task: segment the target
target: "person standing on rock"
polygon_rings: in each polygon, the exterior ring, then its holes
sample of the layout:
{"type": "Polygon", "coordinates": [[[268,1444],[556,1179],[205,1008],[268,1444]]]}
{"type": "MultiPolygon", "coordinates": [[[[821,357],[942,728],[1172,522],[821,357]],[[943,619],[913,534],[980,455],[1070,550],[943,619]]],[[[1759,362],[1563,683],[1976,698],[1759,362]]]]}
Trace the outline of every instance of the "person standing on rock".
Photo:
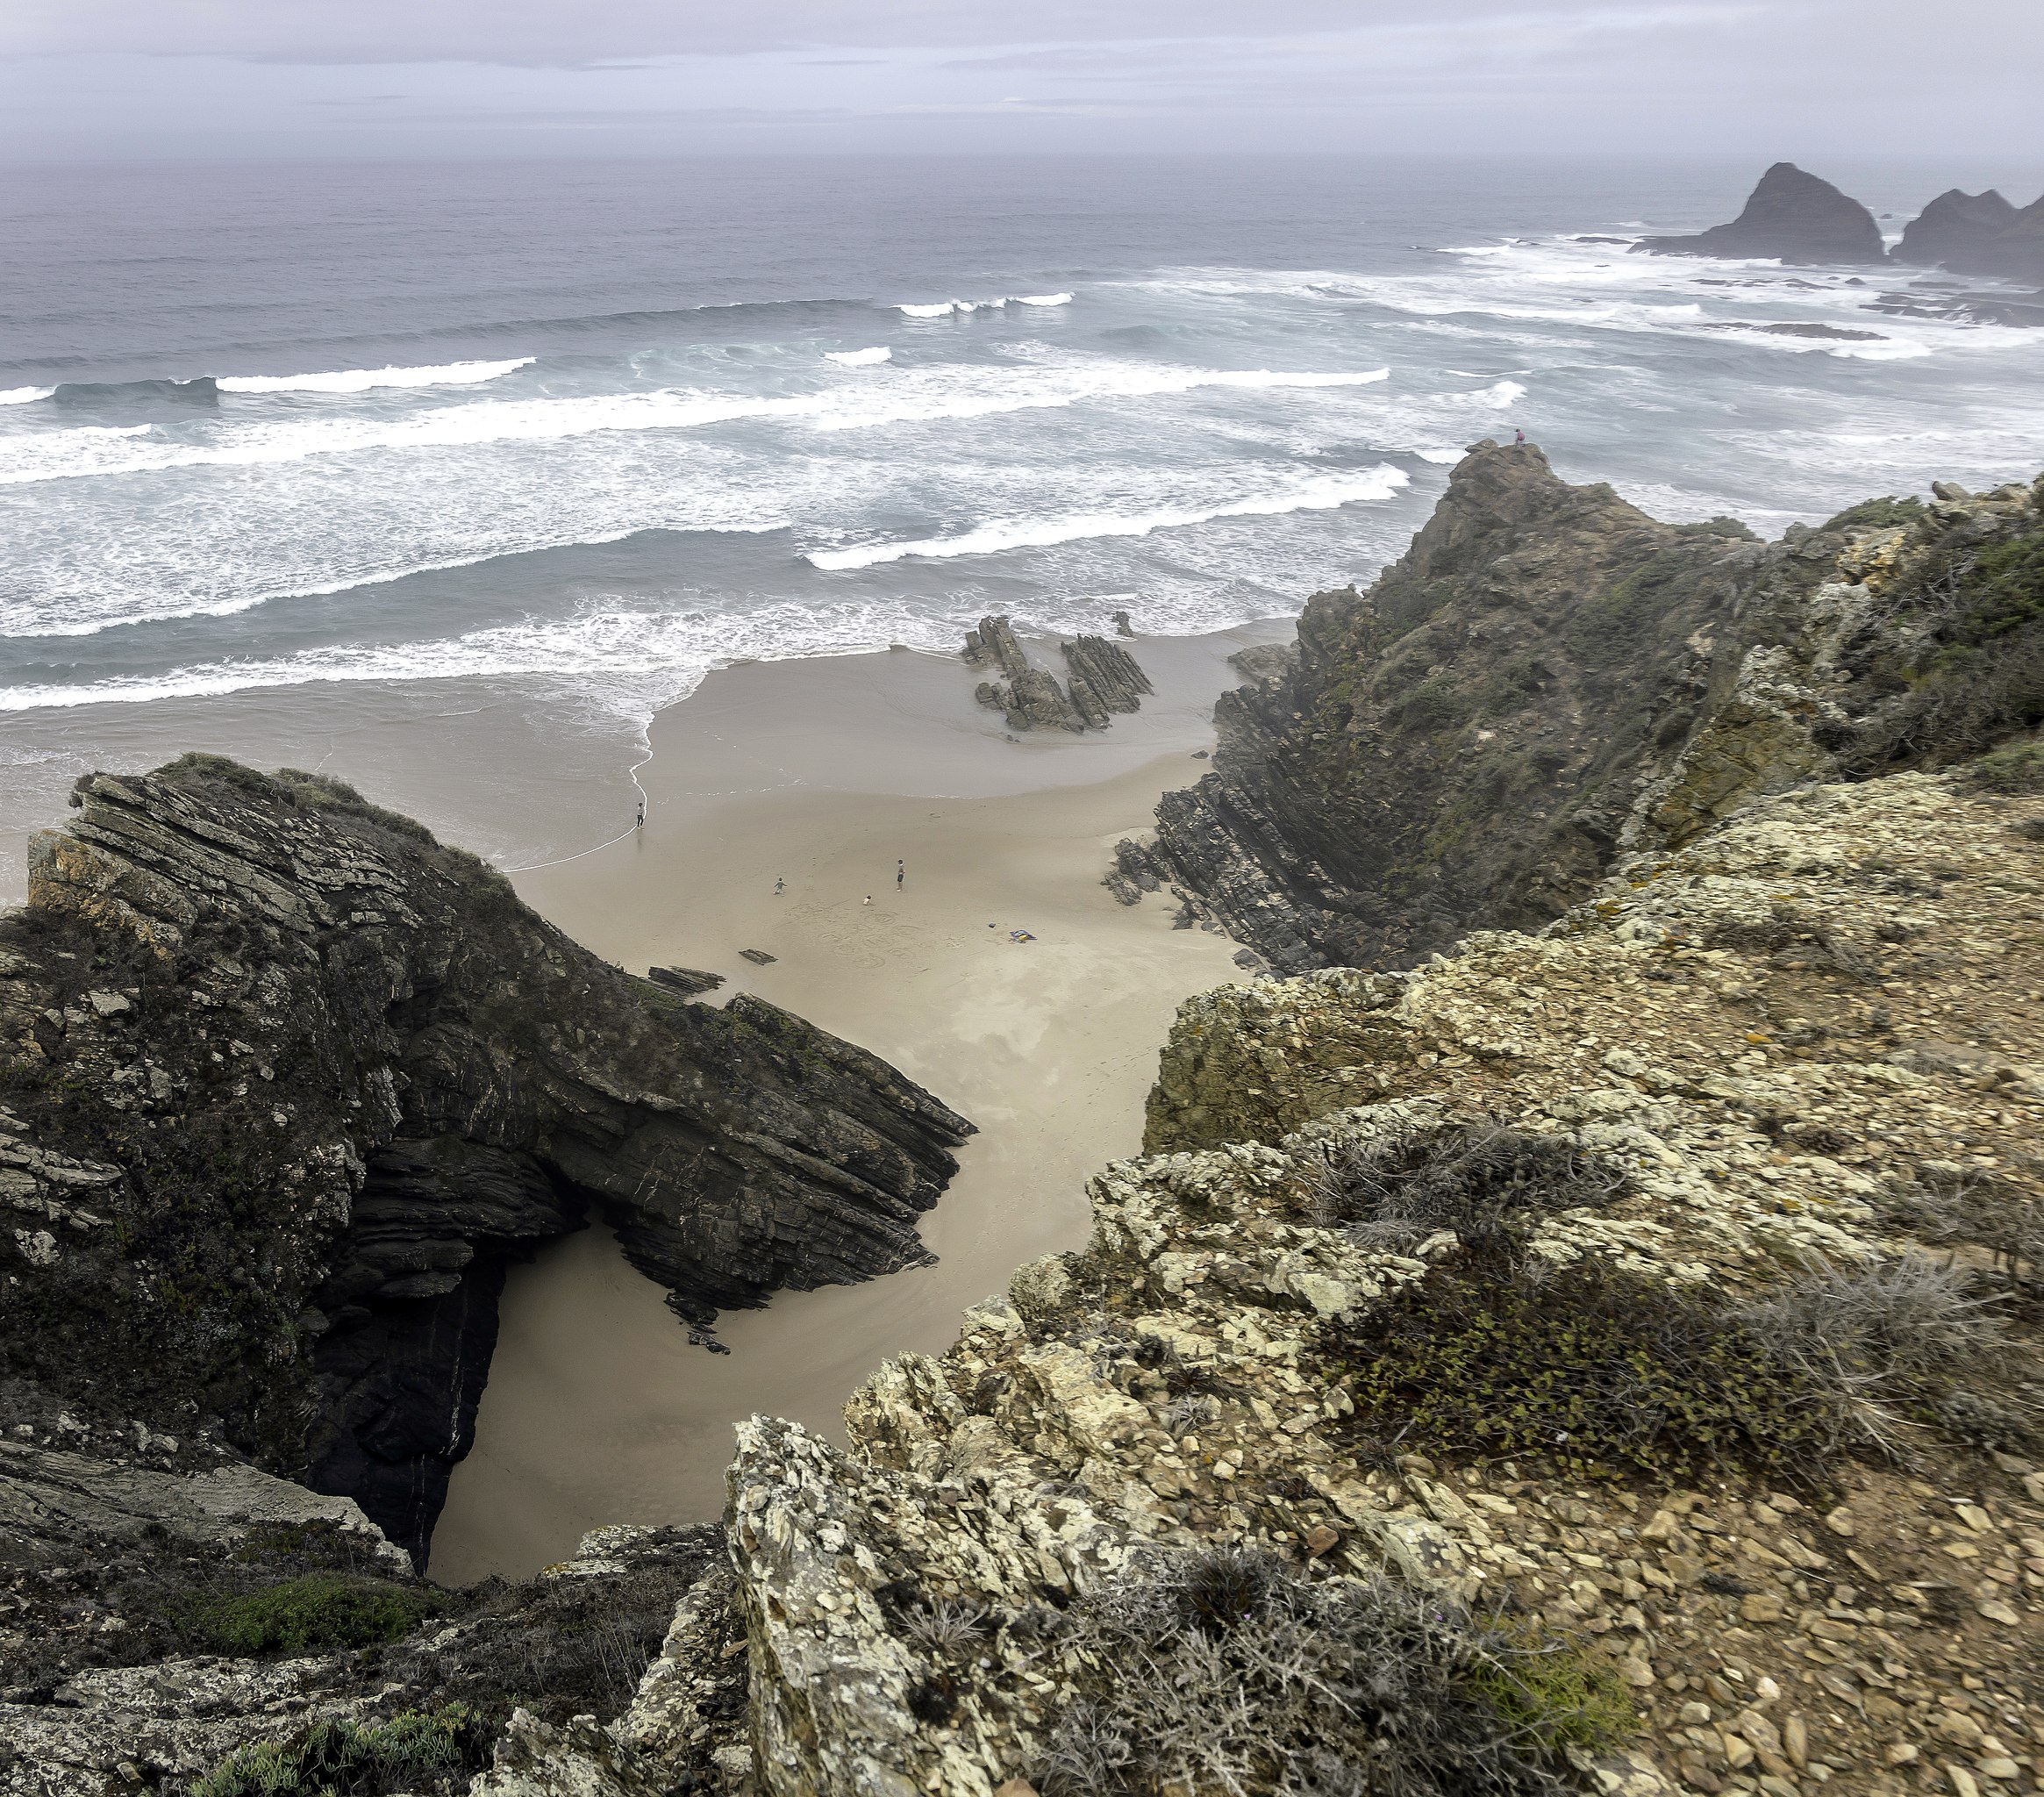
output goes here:
{"type": "Polygon", "coordinates": [[[1526,442],[1526,434],[1522,428],[1515,430],[1515,445],[1522,446],[1526,442]]]}

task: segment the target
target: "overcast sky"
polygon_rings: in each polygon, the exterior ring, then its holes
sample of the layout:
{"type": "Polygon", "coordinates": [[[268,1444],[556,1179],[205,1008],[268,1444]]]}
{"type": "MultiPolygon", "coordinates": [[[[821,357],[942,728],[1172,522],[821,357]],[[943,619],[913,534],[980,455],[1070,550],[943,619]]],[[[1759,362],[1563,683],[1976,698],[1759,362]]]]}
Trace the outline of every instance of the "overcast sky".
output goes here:
{"type": "Polygon", "coordinates": [[[1176,149],[1648,152],[1762,155],[2044,160],[2044,0],[6,0],[0,6],[0,157],[61,161],[162,157],[630,154],[713,151],[1176,149]]]}

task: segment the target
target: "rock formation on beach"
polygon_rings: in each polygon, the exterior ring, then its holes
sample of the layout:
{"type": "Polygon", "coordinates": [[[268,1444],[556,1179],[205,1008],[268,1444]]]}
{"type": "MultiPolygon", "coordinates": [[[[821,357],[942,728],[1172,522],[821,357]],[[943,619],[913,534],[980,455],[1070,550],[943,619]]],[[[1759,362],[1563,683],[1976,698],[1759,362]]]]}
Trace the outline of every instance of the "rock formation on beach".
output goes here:
{"type": "MultiPolygon", "coordinates": [[[[549,1572],[463,1595],[410,1581],[353,1509],[235,1464],[212,1434],[0,1379],[0,1794],[113,1797],[211,1770],[204,1797],[257,1797],[328,1779],[343,1755],[361,1789],[470,1797],[1884,1797],[2044,1789],[2044,484],[1869,501],[1773,545],[1726,522],[1675,527],[1561,481],[1535,450],[1480,445],[1455,470],[1433,519],[1369,591],[1315,598],[1291,651],[1246,651],[1213,775],[1165,802],[1155,847],[1125,843],[1116,871],[1137,898],[1163,886],[1292,975],[1223,986],[1180,1009],[1148,1104],[1143,1149],[1088,1185],[1093,1233],[968,1311],[956,1345],[885,1363],[851,1398],[842,1444],[775,1417],[741,1421],[721,1528],[598,1530],[549,1572]]],[[[161,943],[211,993],[204,1050],[126,1061],[130,1110],[86,1113],[197,1134],[215,1106],[244,1135],[320,1089],[271,1036],[251,1035],[242,978],[272,1007],[318,1005],[333,1086],[391,1118],[389,1142],[444,1141],[401,1122],[480,1056],[494,1115],[649,1079],[630,993],[664,1032],[730,1014],[601,972],[475,872],[331,789],[215,765],[125,783],[53,848],[81,863],[74,899],[4,927],[20,1016],[53,1066],[12,1098],[21,1285],[81,1269],[78,1290],[113,1318],[113,1267],[176,1278],[120,1201],[146,1173],[168,1214],[194,1189],[84,1139],[57,1108],[112,1085],[95,1032],[169,1032],[175,991],[135,974],[161,943]],[[438,994],[525,930],[563,958],[546,1051],[438,994]],[[262,986],[294,941],[285,898],[322,906],[318,978],[262,986]],[[288,864],[267,847],[287,801],[326,833],[288,864]],[[167,807],[190,843],[166,864],[147,849],[167,807]],[[436,978],[434,920],[468,920],[436,978]]],[[[433,1181],[506,1218],[556,1193],[562,1133],[583,1132],[598,1095],[511,1147],[471,1100],[450,1169],[429,1154],[382,1176],[422,1206],[433,1181]]],[[[265,1293],[291,1292],[288,1248],[326,1187],[256,1169],[232,1216],[200,1217],[220,1237],[257,1223],[265,1293]]],[[[236,1376],[291,1390],[268,1311],[215,1310],[211,1334],[179,1340],[195,1363],[244,1332],[236,1376]]],[[[906,1090],[919,1154],[957,1120],[906,1090]]]]}
{"type": "Polygon", "coordinates": [[[1765,171],[1738,218],[1694,235],[1647,237],[1633,247],[1640,252],[1665,255],[1776,258],[1786,262],[1882,263],[1887,256],[1880,228],[1867,208],[1824,180],[1783,161],[1765,171]]]}
{"type": "Polygon", "coordinates": [[[258,1465],[354,1498],[393,1539],[421,1553],[470,1428],[495,1339],[495,1302],[509,1259],[599,1216],[704,1342],[720,1309],[759,1305],[772,1290],[865,1278],[925,1260],[916,1221],[940,1193],[969,1125],[875,1058],[753,997],[706,1007],[604,963],[528,911],[497,872],[331,781],[197,756],[141,777],[89,776],[76,789],[77,818],[32,845],[29,906],[0,918],[7,1089],[0,1098],[6,1307],[0,1318],[0,1372],[175,1437],[204,1425],[258,1465]]]}
{"type": "Polygon", "coordinates": [[[1088,634],[1060,645],[1068,668],[1068,686],[1061,685],[1054,676],[1030,662],[1004,617],[988,617],[967,638],[962,654],[968,666],[997,668],[1006,678],[979,684],[976,695],[980,704],[1004,712],[1011,729],[1061,728],[1076,732],[1089,728],[1107,728],[1112,712],[1134,712],[1153,687],[1131,655],[1111,639],[1088,634]]]}

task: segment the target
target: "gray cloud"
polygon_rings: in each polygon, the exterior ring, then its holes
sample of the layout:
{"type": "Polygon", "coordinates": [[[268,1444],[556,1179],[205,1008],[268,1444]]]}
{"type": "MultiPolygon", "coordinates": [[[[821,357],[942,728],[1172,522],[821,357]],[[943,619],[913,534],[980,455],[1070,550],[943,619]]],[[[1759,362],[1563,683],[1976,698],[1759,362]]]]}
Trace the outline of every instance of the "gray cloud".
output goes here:
{"type": "Polygon", "coordinates": [[[18,0],[0,10],[0,156],[232,153],[235,145],[357,154],[388,116],[390,153],[493,154],[545,118],[561,129],[631,137],[633,151],[716,147],[734,132],[763,142],[783,124],[791,148],[861,149],[1497,149],[1818,156],[1827,154],[2013,156],[2037,167],[2036,76],[2044,61],[2044,9],[2026,0],[1040,0],[1025,11],[992,0],[762,0],[747,8],[690,0],[18,0]],[[319,139],[354,108],[342,150],[319,139]]]}

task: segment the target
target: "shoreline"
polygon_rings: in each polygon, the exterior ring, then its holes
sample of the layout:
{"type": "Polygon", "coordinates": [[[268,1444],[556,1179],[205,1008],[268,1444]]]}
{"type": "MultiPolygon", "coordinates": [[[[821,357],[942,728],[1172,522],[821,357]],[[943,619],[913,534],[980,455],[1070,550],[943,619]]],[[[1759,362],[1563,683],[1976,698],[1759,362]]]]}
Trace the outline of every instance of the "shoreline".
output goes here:
{"type": "Polygon", "coordinates": [[[1149,828],[1157,797],[1204,771],[1213,698],[1240,680],[1225,657],[1242,647],[1290,638],[1290,621],[1276,619],[1205,638],[1140,638],[1130,644],[1158,691],[1105,734],[1008,736],[1002,719],[973,701],[974,675],[957,660],[896,652],[724,669],[654,721],[645,830],[513,877],[522,898],[570,934],[636,973],[654,963],[703,967],[750,991],[885,1057],[979,1125],[955,1178],[920,1231],[940,1261],[862,1285],[778,1294],[765,1309],[725,1315],[725,1357],[691,1349],[654,1286],[630,1270],[599,1223],[511,1271],[473,1451],[455,1470],[430,1568],[441,1583],[528,1574],[571,1553],[581,1533],[604,1522],[700,1521],[720,1510],[733,1424],[758,1410],[789,1416],[836,1437],[841,1403],[884,1357],[948,1346],[965,1307],[999,1288],[1023,1261],[1081,1242],[1088,1228],[1083,1182],[1104,1162],[1136,1152],[1158,1048],[1183,997],[1240,977],[1228,939],[1173,927],[1166,903],[1123,907],[1099,884],[1116,840],[1149,828]],[[746,947],[776,957],[762,967],[739,958],[746,947]]]}

